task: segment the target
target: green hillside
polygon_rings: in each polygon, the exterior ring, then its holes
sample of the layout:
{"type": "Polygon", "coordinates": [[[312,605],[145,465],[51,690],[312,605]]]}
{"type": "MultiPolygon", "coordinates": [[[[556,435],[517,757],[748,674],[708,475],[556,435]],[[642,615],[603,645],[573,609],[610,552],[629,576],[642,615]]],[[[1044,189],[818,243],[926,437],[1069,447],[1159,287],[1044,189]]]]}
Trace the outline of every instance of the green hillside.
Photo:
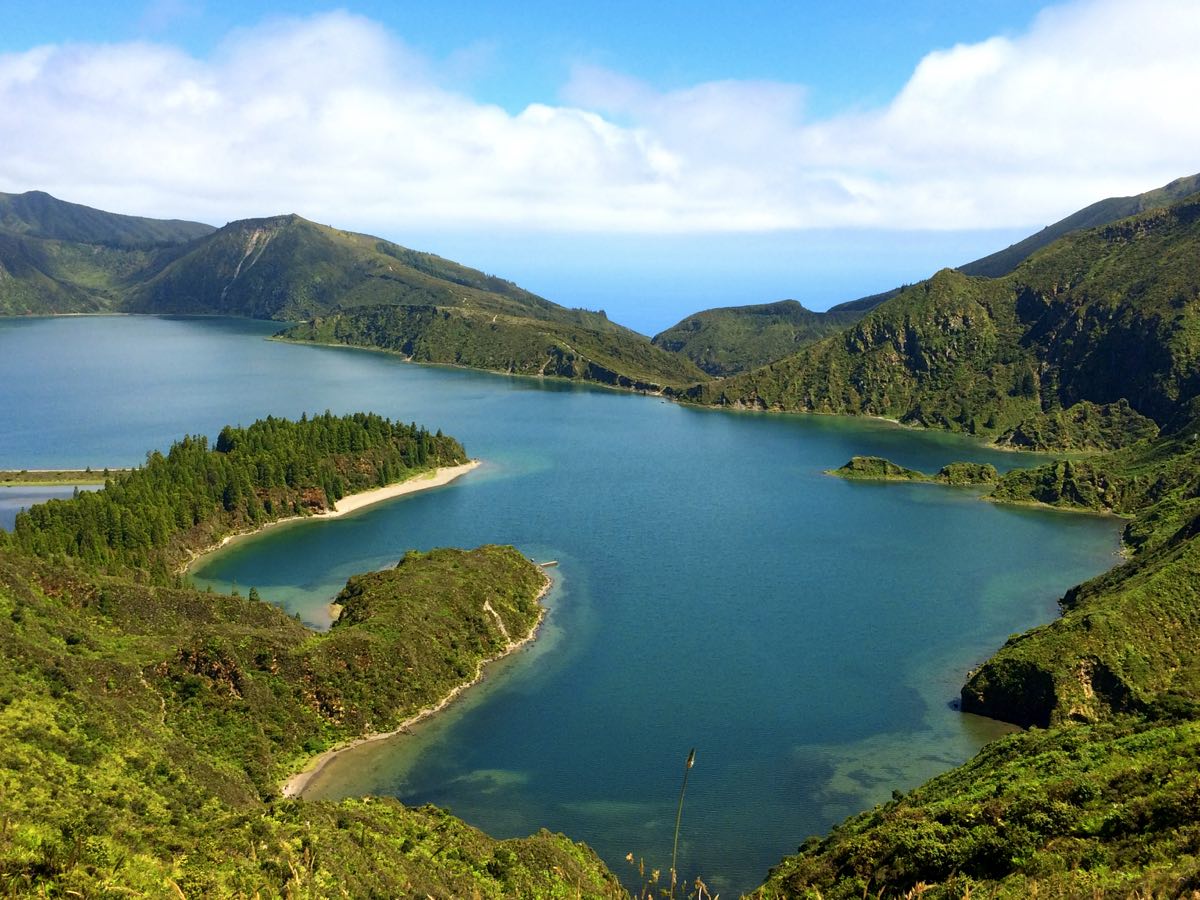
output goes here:
{"type": "Polygon", "coordinates": [[[1167,714],[1155,720],[1125,718],[1112,722],[1011,735],[989,744],[970,762],[835,827],[827,836],[809,838],[795,855],[784,860],[752,896],[755,900],[897,898],[1026,900],[1030,898],[1189,898],[1200,886],[1200,720],[1167,714]]]}
{"type": "MultiPolygon", "coordinates": [[[[1035,728],[990,744],[968,763],[836,827],[827,837],[810,839],[776,868],[755,897],[964,897],[1178,897],[1200,888],[1200,673],[1195,648],[1200,642],[1200,439],[1200,419],[1192,420],[1174,436],[1146,440],[1120,451],[1011,472],[1001,477],[990,495],[992,500],[1121,513],[1131,517],[1124,534],[1131,558],[1110,571],[1067,592],[1059,620],[1014,637],[971,675],[961,691],[963,709],[1035,728]]],[[[929,480],[926,476],[881,460],[862,460],[850,470],[880,480],[929,480]]]]}
{"type": "Polygon", "coordinates": [[[131,249],[141,249],[182,244],[213,232],[215,228],[205,224],[180,220],[162,220],[111,213],[60,200],[40,191],[31,191],[21,194],[0,193],[0,230],[29,237],[131,249]]]}
{"type": "Polygon", "coordinates": [[[506,373],[567,378],[654,392],[670,385],[681,387],[707,377],[688,360],[652,345],[645,337],[606,322],[602,329],[566,321],[503,313],[475,307],[404,306],[375,306],[322,317],[286,330],[279,335],[286,340],[369,347],[397,352],[414,361],[460,365],[506,373]]]}
{"type": "Polygon", "coordinates": [[[210,225],[174,220],[156,220],[109,213],[62,201],[40,191],[21,194],[0,194],[0,315],[118,311],[122,306],[127,283],[178,246],[214,231],[210,225]]]}
{"type": "Polygon", "coordinates": [[[190,590],[170,570],[145,560],[177,560],[181,549],[198,549],[243,520],[261,525],[275,515],[325,503],[342,488],[372,486],[439,447],[459,459],[457,441],[363,414],[288,422],[275,419],[222,431],[213,450],[193,437],[98,490],[23,513],[14,534],[0,532],[0,785],[5,807],[0,836],[0,891],[13,896],[255,896],[622,897],[618,884],[589,849],[545,832],[522,840],[495,841],[437,808],[408,809],[387,798],[329,803],[282,800],[279,784],[320,752],[367,732],[388,731],[474,677],[480,665],[537,627],[546,575],[510,546],[408,553],[393,570],[352,577],[338,598],[344,612],[327,634],[315,633],[259,597],[224,596],[190,590]]]}
{"type": "MultiPolygon", "coordinates": [[[[1062,617],[1011,639],[971,674],[961,689],[962,709],[1033,728],[991,744],[967,764],[809,840],[773,871],[757,897],[1180,897],[1200,890],[1200,637],[1200,389],[1198,374],[1200,275],[1196,239],[1200,200],[1193,199],[1065,238],[1037,253],[1006,278],[986,281],[947,271],[873,312],[841,339],[828,341],[795,368],[809,390],[867,387],[867,398],[900,397],[908,409],[944,412],[931,422],[952,428],[1036,399],[1039,413],[1005,435],[1010,442],[1119,447],[999,476],[988,498],[997,501],[1126,515],[1126,561],[1070,591],[1061,600],[1062,617]],[[945,417],[956,402],[965,415],[945,417]],[[885,381],[890,358],[895,381],[885,381]]],[[[834,475],[883,481],[935,480],[880,459],[858,457],[834,475]]]]}
{"type": "MultiPolygon", "coordinates": [[[[1135,196],[1106,199],[1090,205],[1002,250],[957,267],[958,271],[974,276],[999,277],[1010,273],[1033,253],[1071,232],[1098,227],[1143,212],[1164,207],[1200,191],[1200,174],[1177,179],[1162,187],[1135,196]]],[[[832,306],[825,312],[828,316],[845,318],[847,325],[852,323],[854,314],[862,315],[898,295],[907,286],[896,288],[832,306]]],[[[779,357],[762,360],[761,366],[773,361],[779,357]]],[[[734,374],[730,372],[709,372],[716,375],[734,374]]]]}
{"type": "Polygon", "coordinates": [[[237,221],[218,229],[194,223],[141,219],[98,211],[36,193],[0,196],[0,315],[114,312],[222,315],[307,323],[287,334],[289,338],[392,349],[416,361],[448,363],[499,371],[572,378],[643,390],[690,384],[707,376],[688,360],[655,348],[646,337],[610,322],[602,312],[565,308],[501,279],[431,254],[414,251],[378,238],[319,225],[295,215],[237,221]]]}
{"type": "Polygon", "coordinates": [[[407,557],[401,568],[408,582],[385,589],[354,583],[356,618],[322,635],[311,632],[268,603],[97,576],[75,567],[0,551],[0,660],[3,688],[0,724],[5,750],[0,766],[5,825],[0,831],[0,889],[12,896],[258,896],[610,897],[622,893],[590,849],[546,832],[525,839],[497,841],[432,806],[409,810],[390,798],[332,803],[280,800],[277,782],[308,755],[365,729],[384,728],[434,700],[505,643],[482,603],[487,600],[515,635],[528,629],[543,575],[509,547],[407,557]],[[432,644],[426,629],[409,630],[434,614],[443,625],[432,644]],[[391,592],[402,590],[407,603],[397,605],[391,592]]]}
{"type": "Polygon", "coordinates": [[[685,396],[695,402],[766,409],[875,415],[984,436],[1018,448],[1105,449],[1125,445],[1170,426],[1186,401],[1200,390],[1200,308],[1195,301],[1200,284],[1200,199],[1194,198],[1108,226],[1068,236],[1039,252],[1004,279],[979,279],[946,269],[873,310],[848,330],[763,369],[692,388],[685,396]]]}
{"type": "Polygon", "coordinates": [[[1071,232],[1099,227],[1147,211],[1162,208],[1200,191],[1200,174],[1177,179],[1160,188],[1137,195],[1102,200],[1074,213],[1005,249],[957,267],[959,271],[972,276],[999,277],[1008,274],[1035,252],[1071,232]]]}
{"type": "Polygon", "coordinates": [[[694,314],[654,337],[653,343],[664,350],[684,356],[710,375],[721,377],[757,368],[792,354],[802,347],[842,330],[860,318],[861,313],[851,310],[823,313],[810,311],[794,300],[784,300],[776,303],[713,309],[694,314]]]}
{"type": "Polygon", "coordinates": [[[587,325],[598,330],[616,329],[602,314],[567,309],[528,292],[511,283],[427,253],[415,252],[372,236],[337,230],[291,215],[236,221],[197,241],[128,290],[127,308],[131,311],[208,313],[294,321],[364,306],[391,305],[432,305],[528,316],[587,325]]]}

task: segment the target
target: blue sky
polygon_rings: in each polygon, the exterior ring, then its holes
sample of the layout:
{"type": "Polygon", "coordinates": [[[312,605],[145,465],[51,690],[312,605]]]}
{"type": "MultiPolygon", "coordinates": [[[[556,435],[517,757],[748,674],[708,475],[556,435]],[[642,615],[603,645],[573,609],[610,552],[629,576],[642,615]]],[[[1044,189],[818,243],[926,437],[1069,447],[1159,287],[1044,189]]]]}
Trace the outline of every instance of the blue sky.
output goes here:
{"type": "Polygon", "coordinates": [[[815,309],[884,289],[984,254],[1103,196],[1139,192],[1200,169],[1200,124],[1178,113],[1194,104],[1200,24],[1193,0],[1031,2],[789,3],[460,3],[245,4],[214,0],[159,0],[148,3],[6,4],[0,49],[0,191],[43,189],[67,199],[117,211],[222,222],[288,211],[442,254],[506,277],[564,304],[598,307],[637,329],[653,333],[695,309],[795,297],[815,309]]]}
{"type": "Polygon", "coordinates": [[[457,69],[451,77],[478,99],[497,103],[515,112],[534,101],[553,102],[575,63],[584,61],[632,74],[664,90],[717,79],[767,79],[801,83],[811,88],[813,111],[824,112],[887,102],[927,51],[1025,29],[1046,0],[926,0],[904,3],[869,0],[846,4],[745,0],[739,3],[621,0],[602,3],[525,2],[518,4],[495,2],[397,3],[393,2],[250,4],[228,0],[167,0],[145,4],[102,2],[27,4],[6,12],[0,50],[19,51],[41,43],[147,40],[172,42],[200,56],[210,53],[234,30],[276,15],[306,16],[344,7],[386,25],[414,48],[457,69]]]}

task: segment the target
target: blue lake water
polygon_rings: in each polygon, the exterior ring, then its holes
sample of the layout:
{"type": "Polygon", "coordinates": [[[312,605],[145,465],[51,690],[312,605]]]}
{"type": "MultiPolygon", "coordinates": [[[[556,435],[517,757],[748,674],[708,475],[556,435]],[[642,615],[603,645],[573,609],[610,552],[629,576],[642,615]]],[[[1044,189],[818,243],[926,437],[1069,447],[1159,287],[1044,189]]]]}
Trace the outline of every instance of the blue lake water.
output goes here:
{"type": "Polygon", "coordinates": [[[966,439],[865,420],[712,412],[603,389],[407,364],[386,354],[265,342],[275,325],[214,319],[74,318],[0,321],[0,469],[132,465],[186,433],[215,434],[223,424],[305,412],[370,410],[454,434],[484,466],[450,486],[363,510],[342,519],[284,525],[206,558],[193,573],[197,584],[257,590],[320,628],[329,623],[325,607],[351,574],[391,564],[408,548],[510,542],[534,558],[560,560],[543,635],[528,649],[492,667],[488,679],[443,714],[407,734],[342,755],[315,783],[311,797],[386,792],[411,803],[434,802],[498,836],[525,834],[544,826],[589,843],[624,877],[628,851],[666,870],[682,764],[696,747],[680,843],[680,873],[701,876],[726,897],[754,885],[805,837],[969,757],[1002,727],[950,708],[966,672],[1014,632],[1051,619],[1064,589],[1114,564],[1120,527],[1110,519],[992,505],[969,491],[922,485],[848,483],[822,474],[856,454],[876,454],[927,472],[953,460],[989,461],[1003,469],[1037,460],[986,449],[966,439]]]}

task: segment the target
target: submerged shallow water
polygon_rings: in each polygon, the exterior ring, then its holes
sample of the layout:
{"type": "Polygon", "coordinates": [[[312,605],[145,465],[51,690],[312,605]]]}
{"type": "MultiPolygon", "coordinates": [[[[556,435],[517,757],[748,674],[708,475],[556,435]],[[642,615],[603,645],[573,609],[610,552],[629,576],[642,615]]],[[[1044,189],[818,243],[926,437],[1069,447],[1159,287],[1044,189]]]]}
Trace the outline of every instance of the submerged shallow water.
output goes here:
{"type": "Polygon", "coordinates": [[[128,466],[187,432],[214,435],[223,424],[276,415],[368,409],[454,434],[484,466],[450,486],[373,507],[340,519],[283,525],[204,559],[192,574],[199,585],[251,587],[320,628],[329,622],[325,607],[351,574],[391,564],[408,548],[509,542],[536,559],[559,559],[544,632],[530,648],[492,667],[485,683],[411,735],[371,744],[338,758],[315,782],[310,797],[387,792],[409,803],[434,802],[498,836],[525,834],[544,826],[590,843],[620,875],[630,875],[626,852],[666,870],[683,760],[696,747],[680,842],[680,869],[728,895],[751,887],[803,838],[967,758],[1004,727],[951,709],[964,675],[1012,633],[1052,618],[1064,589],[1114,564],[1120,531],[1114,520],[985,504],[971,491],[925,485],[848,483],[822,474],[856,454],[876,454],[927,472],[953,460],[990,461],[1002,468],[1034,462],[962,439],[863,420],[709,412],[602,389],[406,364],[388,355],[263,341],[274,325],[224,320],[102,318],[0,321],[0,412],[9,426],[0,438],[0,468],[128,466]]]}

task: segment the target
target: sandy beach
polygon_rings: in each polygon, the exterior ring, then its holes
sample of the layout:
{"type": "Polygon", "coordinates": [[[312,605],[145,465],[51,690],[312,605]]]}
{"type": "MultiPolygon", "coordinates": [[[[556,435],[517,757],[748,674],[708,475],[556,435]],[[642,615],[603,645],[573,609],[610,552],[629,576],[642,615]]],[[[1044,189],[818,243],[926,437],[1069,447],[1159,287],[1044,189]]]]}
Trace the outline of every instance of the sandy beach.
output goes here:
{"type": "Polygon", "coordinates": [[[305,516],[291,516],[270,522],[259,528],[227,535],[219,542],[203,550],[194,552],[179,570],[183,575],[201,558],[226,546],[232,542],[258,534],[270,528],[286,523],[305,520],[337,518],[357,511],[369,506],[409,494],[444,486],[478,467],[482,462],[476,459],[460,465],[440,468],[416,475],[404,481],[379,488],[348,495],[337,501],[333,509],[305,516]]]}
{"type": "Polygon", "coordinates": [[[443,710],[466,690],[482,680],[487,665],[512,653],[536,638],[546,612],[545,607],[540,604],[554,583],[551,577],[543,572],[546,581],[534,601],[540,605],[538,617],[528,634],[516,640],[509,640],[500,652],[479,662],[471,679],[456,686],[435,704],[424,708],[407,718],[391,731],[364,735],[322,753],[309,762],[305,769],[291,776],[281,787],[282,796],[286,798],[299,798],[312,781],[338,755],[365,744],[393,737],[407,730],[415,724],[443,710]]]}
{"type": "Polygon", "coordinates": [[[401,482],[376,489],[346,496],[337,502],[333,510],[323,513],[320,517],[329,518],[345,515],[371,505],[411,493],[443,486],[480,466],[480,460],[472,460],[457,466],[440,468],[428,473],[421,474],[401,482]]]}

